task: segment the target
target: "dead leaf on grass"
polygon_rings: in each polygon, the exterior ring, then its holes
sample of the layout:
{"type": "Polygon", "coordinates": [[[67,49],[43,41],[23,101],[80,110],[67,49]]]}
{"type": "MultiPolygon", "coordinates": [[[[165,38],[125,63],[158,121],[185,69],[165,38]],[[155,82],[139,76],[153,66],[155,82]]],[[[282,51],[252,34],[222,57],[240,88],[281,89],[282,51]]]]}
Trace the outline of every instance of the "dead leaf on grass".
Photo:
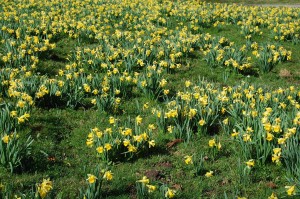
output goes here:
{"type": "Polygon", "coordinates": [[[281,69],[279,73],[279,76],[283,78],[293,77],[292,76],[292,75],[290,71],[286,69],[281,69]]]}
{"type": "Polygon", "coordinates": [[[178,184],[174,184],[172,187],[176,190],[180,190],[181,192],[182,188],[182,185],[178,184]]]}
{"type": "Polygon", "coordinates": [[[167,148],[170,148],[178,144],[179,143],[183,142],[183,139],[176,139],[168,143],[167,144],[167,148]]]}
{"type": "Polygon", "coordinates": [[[155,164],[155,166],[169,168],[173,167],[173,164],[168,161],[164,162],[159,162],[155,164]]]}
{"type": "Polygon", "coordinates": [[[266,185],[268,187],[272,189],[276,189],[277,187],[277,186],[274,182],[270,181],[271,182],[267,182],[266,185]]]}
{"type": "Polygon", "coordinates": [[[228,179],[226,178],[222,180],[220,184],[222,186],[226,185],[230,183],[228,179]]]}

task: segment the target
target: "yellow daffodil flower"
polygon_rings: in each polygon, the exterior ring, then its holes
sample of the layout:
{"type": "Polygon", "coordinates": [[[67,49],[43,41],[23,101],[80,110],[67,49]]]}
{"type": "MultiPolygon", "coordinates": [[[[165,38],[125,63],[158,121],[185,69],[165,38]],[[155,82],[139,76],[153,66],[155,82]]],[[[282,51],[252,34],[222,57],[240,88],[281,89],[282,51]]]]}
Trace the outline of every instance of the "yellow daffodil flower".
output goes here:
{"type": "Polygon", "coordinates": [[[210,148],[211,146],[211,148],[215,146],[216,146],[216,144],[215,139],[211,139],[211,141],[210,139],[208,144],[210,148]]]}
{"type": "Polygon", "coordinates": [[[206,172],[205,176],[209,178],[210,177],[212,177],[214,172],[213,171],[210,171],[206,172]]]}
{"type": "Polygon", "coordinates": [[[143,178],[142,179],[137,181],[138,182],[140,182],[144,184],[149,184],[149,178],[148,180],[147,176],[143,176],[143,178]]]}
{"type": "Polygon", "coordinates": [[[186,164],[193,164],[192,157],[193,156],[188,156],[188,155],[184,157],[186,159],[184,160],[186,164]]]}
{"type": "Polygon", "coordinates": [[[176,191],[168,188],[167,192],[165,193],[165,197],[168,198],[174,198],[175,197],[176,191]]]}
{"type": "Polygon", "coordinates": [[[91,184],[95,183],[97,179],[97,177],[95,175],[89,174],[88,175],[87,181],[91,184]]]}
{"type": "Polygon", "coordinates": [[[5,134],[2,138],[2,140],[5,144],[9,144],[8,143],[10,139],[10,137],[9,136],[5,134]]]}
{"type": "Polygon", "coordinates": [[[147,189],[148,187],[148,192],[151,193],[155,191],[156,190],[156,186],[152,185],[146,185],[147,189]]]}
{"type": "Polygon", "coordinates": [[[51,183],[50,179],[43,179],[43,182],[42,183],[38,185],[38,192],[41,198],[45,198],[48,192],[52,189],[53,189],[52,185],[52,181],[51,183]]]}
{"type": "Polygon", "coordinates": [[[109,181],[111,181],[113,178],[113,173],[110,171],[106,171],[103,176],[103,178],[109,181]]]}
{"type": "Polygon", "coordinates": [[[287,194],[290,196],[292,196],[296,194],[296,190],[295,187],[296,189],[295,185],[291,186],[285,186],[287,194]]]}
{"type": "Polygon", "coordinates": [[[251,159],[248,161],[244,163],[246,164],[248,168],[250,168],[254,167],[255,163],[256,162],[252,159],[251,159]]]}

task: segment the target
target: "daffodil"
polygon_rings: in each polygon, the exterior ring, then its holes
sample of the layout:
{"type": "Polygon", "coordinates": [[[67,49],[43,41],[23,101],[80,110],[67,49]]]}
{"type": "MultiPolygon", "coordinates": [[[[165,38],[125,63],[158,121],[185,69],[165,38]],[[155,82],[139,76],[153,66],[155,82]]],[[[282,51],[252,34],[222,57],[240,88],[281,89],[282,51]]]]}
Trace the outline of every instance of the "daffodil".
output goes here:
{"type": "Polygon", "coordinates": [[[244,163],[246,164],[248,168],[250,168],[254,167],[255,163],[256,162],[252,159],[251,159],[246,162],[244,163]]]}
{"type": "Polygon", "coordinates": [[[266,140],[268,141],[272,141],[274,137],[274,135],[270,133],[267,132],[266,140]]]}
{"type": "Polygon", "coordinates": [[[109,118],[109,122],[110,124],[114,124],[115,122],[115,118],[111,116],[109,118]]]}
{"type": "Polygon", "coordinates": [[[110,143],[106,143],[104,146],[104,148],[108,151],[112,149],[112,145],[110,143]]]}
{"type": "Polygon", "coordinates": [[[144,184],[149,184],[149,178],[148,180],[147,176],[143,176],[143,178],[142,179],[137,181],[138,182],[140,182],[144,184]]]}
{"type": "Polygon", "coordinates": [[[156,146],[155,145],[155,140],[150,140],[149,142],[148,140],[149,148],[156,146]]]}
{"type": "Polygon", "coordinates": [[[6,134],[2,137],[2,141],[6,144],[8,144],[8,143],[10,139],[10,137],[6,134]]]}
{"type": "Polygon", "coordinates": [[[149,107],[149,102],[148,102],[144,104],[143,105],[143,110],[147,110],[149,107]]]}
{"type": "Polygon", "coordinates": [[[167,127],[167,129],[168,133],[172,133],[174,128],[174,126],[171,126],[171,125],[167,127]]]}
{"type": "Polygon", "coordinates": [[[136,124],[139,125],[142,123],[142,119],[144,119],[142,117],[138,115],[136,118],[136,124]]]}
{"type": "Polygon", "coordinates": [[[228,125],[229,121],[229,119],[227,118],[222,121],[222,122],[224,125],[228,125]]]}
{"type": "Polygon", "coordinates": [[[188,155],[184,157],[186,159],[184,160],[186,164],[193,164],[192,158],[193,157],[188,155]]]}
{"type": "Polygon", "coordinates": [[[103,146],[100,146],[96,148],[97,152],[101,154],[105,151],[104,150],[103,146]]]}
{"type": "Polygon", "coordinates": [[[210,177],[212,177],[214,172],[213,171],[210,171],[206,172],[205,176],[209,178],[210,177]]]}
{"type": "Polygon", "coordinates": [[[208,144],[210,148],[211,146],[211,148],[215,146],[216,146],[216,142],[215,139],[211,139],[211,141],[210,139],[208,144]]]}
{"type": "Polygon", "coordinates": [[[276,193],[272,193],[271,196],[268,197],[268,199],[278,199],[278,197],[274,194],[276,193]]]}
{"type": "Polygon", "coordinates": [[[206,123],[204,119],[200,119],[198,123],[200,126],[204,126],[206,123]]]}
{"type": "Polygon", "coordinates": [[[239,131],[238,133],[235,129],[233,129],[233,133],[231,133],[231,137],[237,137],[239,135],[239,131]]]}
{"type": "Polygon", "coordinates": [[[176,193],[176,191],[168,188],[165,194],[165,197],[168,198],[174,198],[176,193]]]}
{"type": "Polygon", "coordinates": [[[221,143],[219,141],[218,144],[216,146],[219,151],[222,147],[221,143]]]}
{"type": "Polygon", "coordinates": [[[273,151],[274,154],[279,154],[281,152],[281,148],[274,148],[273,151]]]}
{"type": "Polygon", "coordinates": [[[164,95],[168,95],[170,91],[169,89],[164,89],[163,92],[164,95]]]}
{"type": "Polygon", "coordinates": [[[129,139],[125,139],[124,141],[123,139],[123,144],[126,148],[129,144],[130,146],[130,140],[129,139]]]}
{"type": "Polygon", "coordinates": [[[151,193],[155,191],[156,190],[156,186],[152,185],[146,185],[147,189],[148,187],[148,192],[151,193]]]}
{"type": "Polygon", "coordinates": [[[111,181],[113,178],[113,173],[110,171],[106,171],[103,176],[103,178],[109,181],[111,181]]]}
{"type": "Polygon", "coordinates": [[[280,155],[277,155],[273,154],[272,157],[272,162],[275,162],[276,164],[280,164],[280,155]]]}
{"type": "Polygon", "coordinates": [[[91,184],[95,183],[97,179],[97,177],[96,176],[91,174],[87,174],[88,176],[87,181],[91,184]]]}
{"type": "Polygon", "coordinates": [[[295,190],[296,186],[294,185],[292,186],[285,186],[287,194],[290,196],[292,196],[296,194],[296,188],[295,190]]]}
{"type": "Polygon", "coordinates": [[[11,111],[10,114],[11,117],[16,117],[17,115],[17,111],[11,111]]]}
{"type": "Polygon", "coordinates": [[[285,144],[287,138],[278,138],[278,144],[282,145],[285,144]]]}
{"type": "Polygon", "coordinates": [[[133,145],[130,144],[126,147],[128,148],[128,152],[137,152],[137,148],[133,145]]]}
{"type": "Polygon", "coordinates": [[[192,82],[188,80],[186,81],[185,82],[185,87],[190,87],[192,84],[192,82]]]}
{"type": "Polygon", "coordinates": [[[52,181],[51,183],[50,179],[43,179],[43,182],[42,183],[38,185],[38,192],[41,198],[45,198],[48,192],[52,189],[53,189],[52,185],[52,181]]]}
{"type": "Polygon", "coordinates": [[[251,141],[251,135],[247,133],[246,132],[243,136],[243,141],[246,142],[247,142],[251,141]]]}

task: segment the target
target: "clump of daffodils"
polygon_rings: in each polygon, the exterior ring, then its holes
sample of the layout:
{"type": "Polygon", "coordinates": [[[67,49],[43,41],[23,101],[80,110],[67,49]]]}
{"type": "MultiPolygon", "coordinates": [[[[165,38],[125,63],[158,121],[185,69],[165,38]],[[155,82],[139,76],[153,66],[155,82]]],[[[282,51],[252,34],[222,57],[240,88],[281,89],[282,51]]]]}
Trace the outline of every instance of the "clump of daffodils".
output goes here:
{"type": "Polygon", "coordinates": [[[117,151],[121,154],[128,154],[128,153],[132,156],[137,153],[142,149],[149,149],[155,146],[155,141],[152,137],[152,133],[157,127],[153,124],[149,124],[145,130],[141,126],[144,119],[139,115],[135,118],[133,126],[121,126],[119,120],[111,116],[108,120],[109,127],[102,130],[97,127],[93,128],[89,133],[87,137],[86,144],[89,147],[93,149],[97,152],[97,155],[106,161],[110,160],[112,154],[117,151]]]}
{"type": "Polygon", "coordinates": [[[150,182],[149,178],[147,176],[143,176],[142,179],[136,181],[137,194],[139,198],[146,198],[150,196],[148,195],[152,193],[152,192],[156,191],[157,187],[155,185],[151,185],[150,182]]]}

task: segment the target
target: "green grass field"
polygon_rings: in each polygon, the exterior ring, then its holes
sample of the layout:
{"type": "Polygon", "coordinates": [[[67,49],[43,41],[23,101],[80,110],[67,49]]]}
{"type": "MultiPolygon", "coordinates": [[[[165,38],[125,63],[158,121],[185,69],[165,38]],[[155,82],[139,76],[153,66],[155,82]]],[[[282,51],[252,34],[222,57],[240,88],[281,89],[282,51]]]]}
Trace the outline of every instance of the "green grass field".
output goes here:
{"type": "MultiPolygon", "coordinates": [[[[299,146],[300,122],[300,62],[299,36],[300,8],[254,8],[231,5],[231,3],[254,4],[253,1],[208,1],[204,3],[189,1],[82,1],[55,1],[42,4],[35,0],[7,2],[0,6],[0,58],[0,109],[1,160],[0,165],[0,198],[125,198],[249,198],[300,198],[299,146]],[[30,136],[33,140],[29,150],[22,146],[30,136]],[[149,184],[139,181],[145,176],[150,180],[149,184]],[[93,174],[97,178],[94,183],[88,174],[93,174]],[[283,154],[274,152],[275,147],[281,149],[283,154]],[[52,183],[42,184],[43,179],[49,179],[52,183]],[[113,176],[111,180],[106,175],[110,170],[113,176]],[[156,186],[153,193],[148,185],[156,186]],[[15,161],[12,154],[21,160],[15,161]],[[199,124],[203,118],[206,124],[199,124]],[[231,135],[238,130],[238,136],[231,135]],[[127,133],[130,127],[133,134],[127,133]],[[14,110],[18,116],[12,116],[14,110]]],[[[296,4],[300,1],[258,0],[255,4],[296,4]]]]}

